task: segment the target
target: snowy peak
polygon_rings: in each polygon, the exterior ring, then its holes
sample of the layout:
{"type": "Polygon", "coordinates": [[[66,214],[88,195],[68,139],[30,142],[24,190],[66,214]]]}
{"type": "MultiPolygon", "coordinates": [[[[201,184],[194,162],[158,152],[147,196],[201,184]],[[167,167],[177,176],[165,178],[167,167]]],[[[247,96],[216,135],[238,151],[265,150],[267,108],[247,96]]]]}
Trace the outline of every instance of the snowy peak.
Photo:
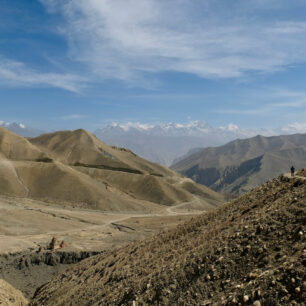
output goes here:
{"type": "MultiPolygon", "coordinates": [[[[163,164],[169,165],[176,159],[186,154],[191,149],[198,147],[204,147],[222,145],[229,141],[239,138],[247,138],[259,134],[259,130],[244,130],[232,123],[225,126],[217,127],[212,127],[204,121],[193,121],[186,123],[176,123],[172,122],[157,124],[146,124],[137,122],[117,123],[109,124],[95,131],[96,136],[106,143],[112,145],[129,148],[137,154],[149,160],[163,164]]],[[[270,131],[260,131],[260,134],[271,135],[270,131]]]]}
{"type": "Polygon", "coordinates": [[[2,121],[0,119],[0,127],[3,127],[9,130],[14,133],[24,137],[34,137],[38,136],[43,133],[43,132],[44,131],[25,126],[24,124],[15,122],[11,123],[2,121]]]}
{"type": "MultiPolygon", "coordinates": [[[[192,121],[185,124],[172,122],[160,124],[145,124],[137,122],[128,122],[123,124],[119,123],[113,123],[105,126],[99,129],[95,132],[96,134],[113,133],[117,135],[128,134],[139,132],[146,135],[157,136],[179,137],[184,136],[188,136],[201,137],[204,135],[212,134],[225,135],[233,134],[236,137],[250,137],[256,135],[260,131],[249,130],[245,130],[241,129],[236,125],[232,123],[225,126],[221,126],[216,128],[211,126],[204,121],[192,121]]],[[[266,135],[274,134],[271,131],[265,130],[261,130],[260,132],[266,135]]]]}
{"type": "Polygon", "coordinates": [[[95,131],[96,136],[109,145],[119,146],[128,148],[137,154],[149,160],[170,166],[174,160],[183,156],[195,148],[206,147],[219,146],[238,138],[240,139],[249,138],[257,135],[272,136],[283,134],[290,134],[302,132],[306,132],[306,124],[301,124],[295,123],[279,129],[244,129],[233,123],[218,127],[214,127],[208,124],[204,121],[193,121],[186,123],[176,123],[172,122],[157,124],[149,124],[136,122],[118,123],[113,123],[105,126],[95,131]]]}

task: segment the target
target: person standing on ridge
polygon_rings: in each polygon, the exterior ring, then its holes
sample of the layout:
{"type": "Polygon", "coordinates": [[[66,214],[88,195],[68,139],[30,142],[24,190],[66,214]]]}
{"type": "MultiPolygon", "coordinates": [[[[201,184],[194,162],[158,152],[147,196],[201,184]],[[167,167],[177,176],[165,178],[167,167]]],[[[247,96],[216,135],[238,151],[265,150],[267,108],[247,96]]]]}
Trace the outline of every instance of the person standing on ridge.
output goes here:
{"type": "Polygon", "coordinates": [[[294,177],[295,169],[293,165],[292,164],[291,171],[291,176],[294,177]]]}

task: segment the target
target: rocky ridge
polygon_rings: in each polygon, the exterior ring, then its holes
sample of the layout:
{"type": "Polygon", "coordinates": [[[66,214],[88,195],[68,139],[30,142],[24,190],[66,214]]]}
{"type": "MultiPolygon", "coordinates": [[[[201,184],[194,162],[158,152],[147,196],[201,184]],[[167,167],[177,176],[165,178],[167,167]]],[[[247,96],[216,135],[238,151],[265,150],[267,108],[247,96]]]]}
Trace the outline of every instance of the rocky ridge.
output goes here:
{"type": "MultiPolygon", "coordinates": [[[[121,305],[174,305],[303,305],[306,298],[305,267],[306,263],[305,244],[305,220],[306,179],[298,177],[292,178],[280,176],[215,210],[196,217],[172,230],[166,231],[154,237],[128,246],[116,251],[90,258],[55,278],[37,291],[31,305],[66,305],[77,301],[78,305],[98,305],[102,304],[121,305]]],[[[305,176],[305,170],[298,172],[298,176],[305,176]]]]}

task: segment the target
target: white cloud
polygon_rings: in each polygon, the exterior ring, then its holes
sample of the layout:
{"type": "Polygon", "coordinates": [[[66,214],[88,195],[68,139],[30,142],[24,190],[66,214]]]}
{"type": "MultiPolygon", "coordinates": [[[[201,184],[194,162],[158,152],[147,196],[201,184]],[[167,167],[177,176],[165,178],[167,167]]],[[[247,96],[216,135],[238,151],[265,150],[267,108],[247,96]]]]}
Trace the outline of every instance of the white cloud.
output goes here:
{"type": "Polygon", "coordinates": [[[304,122],[300,123],[296,122],[291,124],[290,124],[286,126],[281,129],[283,132],[291,134],[296,133],[306,133],[306,122],[304,122]]]}
{"type": "Polygon", "coordinates": [[[235,124],[231,123],[230,122],[226,128],[227,130],[235,132],[233,131],[239,131],[239,127],[235,124]]]}
{"type": "Polygon", "coordinates": [[[36,71],[27,67],[27,66],[20,62],[5,59],[0,56],[0,79],[1,85],[10,86],[20,86],[43,87],[55,87],[74,92],[79,92],[86,84],[86,79],[73,74],[44,73],[36,71]]]}
{"type": "MultiPolygon", "coordinates": [[[[90,66],[95,77],[112,78],[133,82],[141,81],[146,74],[168,71],[176,71],[194,74],[206,78],[217,78],[240,77],[251,71],[268,73],[279,70],[289,65],[306,61],[305,51],[306,45],[306,22],[298,22],[287,20],[274,21],[262,18],[259,10],[264,11],[263,1],[253,0],[249,7],[242,0],[231,4],[227,1],[214,1],[166,0],[162,1],[146,0],[41,0],[51,12],[59,11],[64,15],[65,23],[61,28],[61,33],[68,39],[70,46],[70,54],[75,60],[85,63],[90,66]],[[243,7],[243,14],[238,10],[243,7]]],[[[275,6],[275,0],[268,0],[264,2],[270,10],[275,6]]],[[[289,5],[284,1],[280,1],[277,9],[286,9],[289,5]]],[[[297,7],[298,2],[294,2],[297,7]]]]}

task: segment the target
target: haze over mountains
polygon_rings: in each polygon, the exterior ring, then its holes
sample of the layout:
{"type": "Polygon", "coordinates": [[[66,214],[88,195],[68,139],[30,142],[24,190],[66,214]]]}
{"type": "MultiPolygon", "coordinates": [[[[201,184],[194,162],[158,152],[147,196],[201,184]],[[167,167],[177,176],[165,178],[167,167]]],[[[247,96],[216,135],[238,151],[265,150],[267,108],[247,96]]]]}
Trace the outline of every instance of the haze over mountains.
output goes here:
{"type": "Polygon", "coordinates": [[[115,145],[125,147],[130,149],[137,154],[149,160],[169,166],[177,160],[195,148],[201,148],[222,145],[230,141],[238,138],[242,139],[260,135],[268,136],[284,134],[291,134],[306,128],[301,126],[292,125],[277,129],[243,129],[234,124],[228,124],[227,126],[213,127],[203,121],[193,121],[186,124],[171,123],[159,124],[151,124],[129,123],[123,124],[115,123],[107,125],[99,129],[94,132],[96,136],[109,145],[115,145]]]}
{"type": "Polygon", "coordinates": [[[43,133],[43,130],[37,129],[30,127],[27,126],[22,123],[18,123],[14,122],[11,123],[2,121],[0,119],[0,127],[6,128],[14,133],[24,137],[34,137],[38,136],[43,133]]]}
{"type": "MultiPolygon", "coordinates": [[[[104,126],[94,131],[95,135],[106,144],[116,146],[127,148],[131,150],[138,155],[148,160],[169,166],[190,154],[202,148],[222,145],[232,140],[249,138],[258,135],[268,136],[285,135],[297,133],[306,131],[306,126],[299,124],[293,124],[277,129],[247,129],[241,128],[234,124],[229,124],[225,126],[214,127],[203,121],[192,121],[186,124],[174,123],[150,124],[133,122],[121,123],[112,123],[104,126]]],[[[0,126],[24,137],[36,137],[43,133],[43,130],[30,127],[22,123],[12,123],[0,121],[0,126]]]]}
{"type": "Polygon", "coordinates": [[[57,132],[49,134],[44,134],[36,138],[26,139],[11,132],[4,128],[0,128],[0,193],[6,195],[31,198],[87,208],[111,211],[153,211],[158,210],[164,205],[172,205],[185,202],[202,209],[209,209],[223,202],[223,197],[204,186],[194,184],[191,180],[185,179],[173,171],[159,165],[147,161],[137,156],[129,150],[105,145],[93,135],[83,130],[57,132]]]}
{"type": "Polygon", "coordinates": [[[207,186],[219,192],[234,194],[240,194],[262,184],[268,180],[282,173],[289,172],[292,164],[297,169],[305,167],[306,161],[306,134],[296,134],[294,135],[288,135],[268,137],[260,136],[242,140],[235,140],[225,145],[213,148],[206,148],[198,151],[175,164],[171,168],[183,174],[197,182],[207,186]]]}

